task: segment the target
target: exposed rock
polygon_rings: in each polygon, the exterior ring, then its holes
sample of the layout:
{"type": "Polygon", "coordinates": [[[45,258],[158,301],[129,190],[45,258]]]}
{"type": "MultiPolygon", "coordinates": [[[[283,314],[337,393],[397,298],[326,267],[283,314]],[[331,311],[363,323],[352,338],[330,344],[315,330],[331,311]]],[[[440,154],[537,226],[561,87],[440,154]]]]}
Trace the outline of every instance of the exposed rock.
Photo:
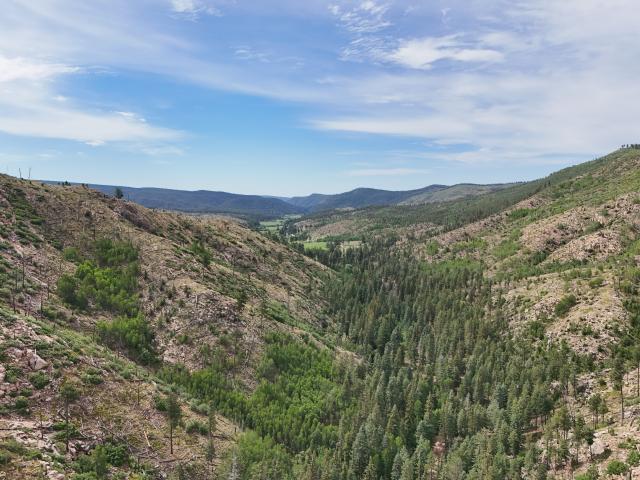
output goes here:
{"type": "Polygon", "coordinates": [[[30,368],[37,371],[45,368],[48,366],[48,362],[47,362],[39,356],[35,350],[25,349],[25,354],[27,358],[27,362],[30,368]]]}
{"type": "Polygon", "coordinates": [[[603,455],[609,448],[608,444],[602,439],[600,438],[596,438],[591,448],[591,453],[595,456],[597,457],[603,455]]]}

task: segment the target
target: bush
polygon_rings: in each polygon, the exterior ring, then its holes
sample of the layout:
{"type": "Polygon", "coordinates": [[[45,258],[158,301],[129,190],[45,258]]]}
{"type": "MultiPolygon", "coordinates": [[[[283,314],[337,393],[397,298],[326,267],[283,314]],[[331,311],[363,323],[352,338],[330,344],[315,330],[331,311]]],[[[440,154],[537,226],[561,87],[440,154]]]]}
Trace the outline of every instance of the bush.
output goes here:
{"type": "Polygon", "coordinates": [[[154,400],[154,405],[157,410],[161,412],[165,412],[167,411],[167,407],[166,400],[164,397],[160,396],[155,396],[153,400],[154,400]]]}
{"type": "Polygon", "coordinates": [[[130,243],[116,242],[109,240],[98,240],[94,246],[94,260],[86,260],[78,265],[73,275],[65,274],[60,277],[57,283],[57,292],[61,299],[70,306],[83,310],[89,309],[90,303],[97,308],[133,317],[138,312],[137,297],[139,267],[137,261],[138,253],[130,243]]]}
{"type": "Polygon", "coordinates": [[[80,253],[76,247],[66,247],[63,251],[63,256],[65,260],[76,263],[80,261],[81,259],[80,253]]]}
{"type": "Polygon", "coordinates": [[[561,299],[555,307],[555,314],[559,317],[564,317],[577,302],[576,298],[573,294],[569,294],[561,299]]]}
{"type": "Polygon", "coordinates": [[[148,365],[157,363],[157,353],[155,343],[155,336],[147,321],[140,315],[131,318],[121,317],[111,321],[99,321],[96,327],[99,338],[110,347],[116,349],[124,349],[133,358],[143,364],[148,365]]]}
{"type": "Polygon", "coordinates": [[[16,400],[14,404],[14,407],[18,412],[23,413],[27,412],[29,405],[28,398],[27,398],[23,396],[19,396],[16,400]]]}
{"type": "Polygon", "coordinates": [[[607,474],[612,475],[622,475],[628,471],[628,466],[624,462],[617,460],[612,460],[607,466],[607,474]]]}
{"type": "Polygon", "coordinates": [[[208,435],[208,429],[207,425],[200,421],[196,420],[192,420],[188,422],[186,428],[186,432],[190,434],[196,433],[202,435],[208,435]]]}
{"type": "Polygon", "coordinates": [[[39,390],[44,388],[45,386],[49,384],[49,378],[44,372],[41,371],[33,373],[28,377],[30,381],[35,388],[39,390]]]}
{"type": "Polygon", "coordinates": [[[605,280],[601,277],[596,277],[589,282],[589,286],[592,288],[597,288],[603,285],[604,281],[605,280]]]}
{"type": "Polygon", "coordinates": [[[592,465],[585,473],[576,476],[574,480],[598,480],[599,476],[598,470],[596,466],[592,465]]]}

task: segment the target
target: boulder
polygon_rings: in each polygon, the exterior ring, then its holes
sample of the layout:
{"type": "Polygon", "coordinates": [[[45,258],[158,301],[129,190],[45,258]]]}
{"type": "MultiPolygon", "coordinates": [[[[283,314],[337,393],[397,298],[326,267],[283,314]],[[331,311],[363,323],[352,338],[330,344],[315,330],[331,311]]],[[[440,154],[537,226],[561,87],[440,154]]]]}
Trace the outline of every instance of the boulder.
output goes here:
{"type": "Polygon", "coordinates": [[[608,445],[604,440],[600,438],[596,438],[591,448],[591,453],[595,456],[597,457],[603,455],[608,449],[608,445]]]}
{"type": "Polygon", "coordinates": [[[39,356],[35,350],[26,350],[27,362],[30,368],[37,371],[46,368],[49,364],[39,356]]]}

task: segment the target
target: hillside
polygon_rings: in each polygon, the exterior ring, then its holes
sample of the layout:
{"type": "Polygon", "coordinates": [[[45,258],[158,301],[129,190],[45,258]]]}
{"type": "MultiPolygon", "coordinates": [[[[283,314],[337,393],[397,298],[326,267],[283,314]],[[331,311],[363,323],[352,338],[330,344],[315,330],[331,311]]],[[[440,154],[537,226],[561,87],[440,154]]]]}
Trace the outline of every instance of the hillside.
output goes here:
{"type": "Polygon", "coordinates": [[[469,197],[473,197],[511,187],[514,184],[500,184],[486,185],[464,184],[458,184],[446,188],[429,191],[423,191],[396,203],[402,205],[419,205],[429,203],[436,203],[452,201],[462,199],[469,197]]]}
{"type": "MultiPolygon", "coordinates": [[[[418,370],[432,358],[440,382],[454,381],[458,401],[444,400],[449,389],[440,387],[423,420],[446,414],[458,419],[449,434],[441,425],[422,438],[451,444],[446,468],[458,472],[453,478],[600,478],[617,478],[616,472],[640,479],[640,455],[637,449],[640,414],[640,309],[640,150],[627,147],[598,160],[560,171],[546,178],[473,199],[419,207],[395,207],[321,215],[296,222],[299,231],[316,240],[364,238],[361,248],[379,261],[359,264],[354,251],[347,261],[357,273],[355,285],[347,281],[333,293],[342,299],[344,330],[354,342],[382,352],[392,331],[400,331],[400,343],[418,370]],[[468,454],[460,438],[476,442],[488,441],[481,431],[470,429],[466,421],[497,426],[500,421],[483,417],[481,404],[494,409],[496,389],[508,391],[503,409],[522,426],[505,428],[505,451],[474,452],[485,459],[456,464],[468,454]],[[484,379],[494,386],[491,392],[478,393],[477,375],[497,360],[503,373],[484,371],[484,379]],[[429,312],[426,327],[419,323],[420,314],[398,313],[398,307],[409,305],[429,312]],[[359,318],[348,298],[362,287],[372,293],[357,302],[362,310],[359,318]],[[541,375],[532,365],[547,368],[558,360],[564,365],[541,375]],[[522,438],[516,451],[509,446],[509,435],[522,438]],[[460,381],[446,377],[447,367],[460,372],[460,381]],[[386,317],[399,319],[396,328],[384,325],[386,317]],[[383,318],[382,323],[371,322],[371,302],[377,307],[373,318],[383,318]],[[397,239],[391,243],[399,259],[389,255],[389,237],[397,239]],[[513,466],[519,450],[525,463],[513,466]],[[533,454],[541,463],[527,465],[533,454]],[[456,338],[459,346],[451,345],[446,338],[456,338]],[[502,466],[495,464],[500,455],[505,455],[502,466]],[[439,290],[443,281],[450,291],[439,290]],[[441,311],[437,301],[449,306],[441,311]],[[510,468],[518,468],[518,474],[508,473],[510,468]],[[485,333],[475,338],[473,330],[485,333]],[[382,285],[393,285],[387,293],[382,285]],[[550,398],[539,393],[551,391],[550,398]],[[458,318],[449,316],[453,308],[458,318]]],[[[394,375],[405,376],[408,392],[399,403],[413,401],[411,388],[420,388],[408,368],[394,366],[394,375]]],[[[406,458],[410,465],[420,461],[420,443],[406,458]]],[[[330,259],[337,253],[331,250],[323,256],[330,259]]]]}
{"type": "MultiPolygon", "coordinates": [[[[216,466],[242,429],[239,424],[216,409],[217,425],[212,442],[213,458],[205,460],[208,442],[206,434],[191,434],[190,424],[204,432],[208,405],[184,393],[179,398],[184,413],[173,456],[167,452],[166,423],[161,410],[153,406],[173,390],[167,380],[173,376],[158,367],[165,365],[192,371],[224,372],[223,385],[233,384],[239,392],[252,392],[259,377],[256,373],[268,334],[298,335],[302,328],[313,332],[325,321],[318,310],[317,286],[325,277],[325,268],[229,220],[197,218],[151,211],[129,202],[108,197],[87,188],[52,186],[0,176],[0,294],[2,337],[2,449],[0,453],[10,478],[34,478],[42,472],[49,478],[62,478],[77,468],[63,459],[66,451],[61,431],[62,385],[72,384],[81,397],[72,403],[73,422],[69,450],[73,458],[97,445],[124,450],[122,455],[144,463],[149,472],[169,472],[181,467],[202,470],[202,465],[216,466]]],[[[129,460],[115,469],[131,472],[138,468],[129,460]]]]}
{"type": "Polygon", "coordinates": [[[391,191],[369,188],[360,188],[347,192],[333,195],[319,194],[314,194],[303,197],[293,197],[285,200],[290,204],[304,208],[309,212],[323,211],[344,208],[349,208],[356,209],[370,206],[391,205],[399,203],[413,196],[437,191],[448,188],[443,185],[433,185],[420,189],[405,191],[391,191]]]}
{"type": "Polygon", "coordinates": [[[397,205],[413,205],[451,200],[473,196],[510,187],[510,184],[481,185],[465,184],[459,184],[454,186],[438,185],[432,185],[419,189],[404,191],[392,191],[368,188],[360,188],[344,193],[331,195],[315,194],[304,197],[294,197],[283,199],[291,204],[304,209],[309,213],[319,212],[340,209],[359,209],[367,207],[397,205]]]}
{"type": "Polygon", "coordinates": [[[154,211],[80,186],[53,186],[0,175],[0,471],[7,478],[95,479],[112,478],[324,479],[352,480],[640,478],[640,150],[627,147],[595,161],[562,170],[539,180],[459,199],[455,190],[431,204],[387,206],[318,214],[286,223],[281,232],[257,233],[232,220],[154,211]],[[328,241],[327,249],[309,253],[322,263],[296,252],[296,242],[302,237],[328,241]]]}

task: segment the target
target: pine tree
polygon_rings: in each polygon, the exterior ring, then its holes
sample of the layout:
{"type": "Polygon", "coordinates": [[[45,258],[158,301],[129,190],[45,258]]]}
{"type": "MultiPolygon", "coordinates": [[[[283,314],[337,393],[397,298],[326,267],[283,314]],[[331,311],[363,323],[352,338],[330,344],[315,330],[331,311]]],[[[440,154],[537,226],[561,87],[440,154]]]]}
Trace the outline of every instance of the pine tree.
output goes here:
{"type": "Polygon", "coordinates": [[[624,395],[623,391],[624,383],[624,360],[621,354],[619,353],[614,356],[613,365],[611,371],[611,378],[614,388],[614,389],[618,390],[620,397],[620,414],[621,424],[625,423],[624,422],[624,395]]]}
{"type": "Polygon", "coordinates": [[[65,379],[60,387],[60,395],[64,404],[65,420],[65,451],[69,453],[70,427],[70,405],[80,398],[80,392],[75,382],[69,379],[65,379]]]}

